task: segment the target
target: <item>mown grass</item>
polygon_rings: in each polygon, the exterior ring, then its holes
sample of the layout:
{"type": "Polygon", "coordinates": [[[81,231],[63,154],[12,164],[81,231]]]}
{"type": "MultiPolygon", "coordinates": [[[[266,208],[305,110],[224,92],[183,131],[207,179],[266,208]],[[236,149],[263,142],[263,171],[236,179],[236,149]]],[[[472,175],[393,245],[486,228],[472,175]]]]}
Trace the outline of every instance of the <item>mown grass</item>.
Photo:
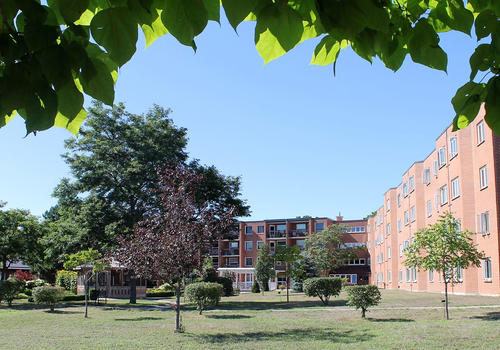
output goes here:
{"type": "MultiPolygon", "coordinates": [[[[451,309],[451,321],[443,320],[443,309],[411,309],[424,306],[441,307],[442,294],[412,293],[401,291],[384,291],[382,304],[368,313],[366,320],[361,320],[359,312],[346,306],[344,294],[332,300],[331,306],[325,307],[317,300],[293,293],[290,304],[286,304],[283,296],[272,292],[265,295],[246,294],[223,299],[219,307],[206,311],[200,317],[191,305],[186,305],[182,313],[186,332],[182,334],[173,334],[174,312],[164,306],[173,300],[142,300],[133,307],[129,307],[126,300],[110,300],[105,306],[90,307],[88,320],[83,318],[83,308],[80,302],[62,305],[55,314],[21,301],[16,301],[12,309],[0,305],[0,349],[240,349],[496,349],[500,343],[500,308],[490,307],[469,309],[461,308],[451,309]]],[[[451,297],[451,306],[472,305],[499,305],[499,297],[454,296],[451,297]]]]}

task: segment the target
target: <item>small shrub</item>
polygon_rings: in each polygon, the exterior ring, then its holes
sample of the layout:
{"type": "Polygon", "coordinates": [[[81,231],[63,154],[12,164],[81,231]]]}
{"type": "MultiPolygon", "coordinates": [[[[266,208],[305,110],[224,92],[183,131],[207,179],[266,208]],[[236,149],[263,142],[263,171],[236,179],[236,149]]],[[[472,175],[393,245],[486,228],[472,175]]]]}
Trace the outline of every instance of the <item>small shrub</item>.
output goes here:
{"type": "Polygon", "coordinates": [[[303,283],[303,289],[306,295],[312,297],[319,297],[324,305],[328,305],[329,300],[331,296],[339,296],[342,286],[342,281],[340,278],[332,277],[316,277],[307,279],[303,283]]]}
{"type": "Polygon", "coordinates": [[[41,279],[38,279],[34,280],[30,280],[25,282],[25,292],[26,294],[30,295],[32,290],[37,287],[45,286],[49,286],[50,284],[41,279]],[[29,294],[28,293],[29,290],[29,294]]]}
{"type": "Polygon", "coordinates": [[[209,305],[217,305],[220,300],[223,293],[223,286],[217,283],[205,282],[198,282],[186,286],[185,291],[185,296],[192,302],[196,304],[200,315],[201,315],[203,310],[209,305]]]}
{"type": "Polygon", "coordinates": [[[230,296],[234,296],[233,283],[232,279],[231,279],[227,277],[217,277],[216,282],[217,283],[221,284],[223,288],[223,295],[227,297],[230,296]]]}
{"type": "Polygon", "coordinates": [[[234,295],[236,296],[240,295],[240,291],[241,292],[239,287],[235,287],[237,288],[234,288],[234,295]]]}
{"type": "Polygon", "coordinates": [[[61,300],[64,296],[64,288],[57,286],[44,286],[40,287],[36,287],[33,291],[34,302],[38,304],[43,304],[49,306],[51,312],[54,311],[55,306],[57,302],[61,300]]]}
{"type": "Polygon", "coordinates": [[[303,292],[303,283],[301,282],[294,281],[291,283],[291,287],[290,289],[294,292],[298,292],[296,293],[303,292]]]}
{"type": "Polygon", "coordinates": [[[97,301],[99,297],[100,291],[95,289],[90,289],[89,294],[89,299],[95,302],[97,301]]]}
{"type": "Polygon", "coordinates": [[[146,293],[146,297],[170,297],[174,295],[175,293],[172,291],[167,291],[163,289],[157,288],[159,289],[148,289],[146,293]]]}
{"type": "Polygon", "coordinates": [[[16,298],[19,293],[23,291],[24,282],[13,277],[9,277],[8,279],[0,282],[0,302],[5,301],[7,302],[9,307],[12,305],[12,301],[16,298]]]}
{"type": "Polygon", "coordinates": [[[58,272],[57,270],[56,281],[56,285],[60,286],[66,290],[76,294],[77,288],[77,272],[74,271],[60,270],[58,272]]]}
{"type": "Polygon", "coordinates": [[[35,280],[34,276],[29,272],[27,271],[18,270],[14,273],[14,277],[19,280],[26,281],[31,280],[35,280]]]}
{"type": "Polygon", "coordinates": [[[173,289],[172,285],[168,283],[165,283],[161,285],[154,290],[172,291],[173,291],[173,289]]]}
{"type": "Polygon", "coordinates": [[[257,281],[255,280],[253,283],[251,291],[253,293],[260,293],[260,287],[257,281]]]}
{"type": "Polygon", "coordinates": [[[379,304],[381,300],[381,295],[379,290],[377,286],[373,285],[364,285],[362,286],[352,286],[346,287],[346,289],[348,300],[347,304],[356,307],[356,309],[361,309],[361,314],[362,318],[365,318],[365,314],[368,307],[374,306],[379,304]]]}
{"type": "Polygon", "coordinates": [[[27,299],[30,297],[24,293],[18,293],[16,297],[14,298],[17,299],[27,299]]]}

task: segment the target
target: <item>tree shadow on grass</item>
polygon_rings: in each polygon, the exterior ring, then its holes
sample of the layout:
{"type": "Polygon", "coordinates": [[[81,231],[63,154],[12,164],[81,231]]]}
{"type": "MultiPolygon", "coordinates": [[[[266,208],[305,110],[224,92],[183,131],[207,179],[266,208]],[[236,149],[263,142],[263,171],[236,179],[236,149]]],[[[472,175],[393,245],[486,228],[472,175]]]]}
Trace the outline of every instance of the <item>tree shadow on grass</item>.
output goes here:
{"type": "Polygon", "coordinates": [[[330,328],[296,328],[282,331],[276,330],[251,332],[233,333],[199,334],[186,334],[190,337],[197,338],[198,341],[216,344],[233,344],[260,341],[282,341],[285,339],[291,343],[299,343],[315,341],[328,341],[334,343],[341,343],[346,344],[364,342],[369,340],[374,337],[363,330],[351,330],[340,332],[330,328]]]}
{"type": "Polygon", "coordinates": [[[329,305],[324,305],[321,301],[317,300],[300,301],[296,302],[292,301],[288,303],[284,302],[268,301],[263,302],[263,301],[225,301],[220,304],[216,309],[223,310],[270,310],[283,309],[281,310],[300,308],[330,308],[342,306],[347,306],[347,300],[336,299],[338,300],[330,300],[329,305]]]}
{"type": "Polygon", "coordinates": [[[367,318],[368,321],[373,322],[414,322],[416,321],[412,319],[396,318],[389,318],[385,319],[375,318],[367,318]]]}
{"type": "Polygon", "coordinates": [[[43,311],[49,314],[83,314],[83,312],[81,311],[71,311],[55,309],[54,311],[47,310],[43,311]]]}
{"type": "Polygon", "coordinates": [[[135,318],[116,318],[115,321],[142,321],[157,320],[161,320],[164,318],[156,317],[139,317],[135,318]]]}
{"type": "Polygon", "coordinates": [[[234,315],[228,314],[224,314],[226,315],[208,315],[204,316],[207,318],[216,319],[244,319],[256,317],[254,316],[245,315],[237,314],[232,314],[234,315]]]}
{"type": "MultiPolygon", "coordinates": [[[[48,306],[44,305],[40,305],[32,303],[23,303],[21,304],[13,304],[10,308],[6,305],[1,305],[0,303],[0,310],[4,309],[5,310],[39,310],[48,309],[48,306]]],[[[67,304],[57,304],[55,309],[60,309],[77,307],[81,305],[67,304]]]]}
{"type": "Polygon", "coordinates": [[[474,316],[470,318],[474,319],[478,319],[490,321],[499,321],[500,319],[500,312],[488,312],[486,315],[474,316]]]}

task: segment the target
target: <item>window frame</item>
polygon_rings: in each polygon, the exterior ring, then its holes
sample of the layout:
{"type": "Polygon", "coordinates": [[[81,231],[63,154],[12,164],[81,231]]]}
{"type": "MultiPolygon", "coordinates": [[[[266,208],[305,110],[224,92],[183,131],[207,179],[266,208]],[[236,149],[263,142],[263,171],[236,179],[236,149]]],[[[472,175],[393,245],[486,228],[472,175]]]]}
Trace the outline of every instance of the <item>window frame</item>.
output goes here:
{"type": "Polygon", "coordinates": [[[442,206],[447,204],[448,202],[448,195],[447,186],[446,184],[440,187],[440,205],[442,206]]]}
{"type": "Polygon", "coordinates": [[[492,269],[491,258],[487,258],[483,260],[482,261],[483,282],[491,282],[492,280],[492,269]]]}
{"type": "Polygon", "coordinates": [[[252,251],[253,249],[253,241],[245,241],[245,251],[252,251]],[[248,244],[250,244],[250,249],[248,248],[248,244]]]}
{"type": "Polygon", "coordinates": [[[440,147],[438,151],[438,163],[439,169],[440,169],[445,166],[447,162],[446,155],[446,148],[444,147],[440,147]]]}
{"type": "Polygon", "coordinates": [[[477,147],[478,146],[485,142],[485,135],[484,120],[480,120],[476,125],[477,147]]]}
{"type": "Polygon", "coordinates": [[[480,190],[482,190],[488,187],[488,178],[487,165],[485,165],[479,168],[480,190]]]}
{"type": "Polygon", "coordinates": [[[451,200],[453,200],[459,197],[460,195],[460,189],[459,178],[458,176],[451,180],[451,200]]]}
{"type": "Polygon", "coordinates": [[[245,266],[253,266],[253,257],[245,257],[245,266]],[[249,265],[247,262],[249,258],[251,263],[249,265]]]}
{"type": "Polygon", "coordinates": [[[449,142],[449,146],[450,160],[457,156],[458,154],[458,140],[457,136],[451,136],[449,142]]]}

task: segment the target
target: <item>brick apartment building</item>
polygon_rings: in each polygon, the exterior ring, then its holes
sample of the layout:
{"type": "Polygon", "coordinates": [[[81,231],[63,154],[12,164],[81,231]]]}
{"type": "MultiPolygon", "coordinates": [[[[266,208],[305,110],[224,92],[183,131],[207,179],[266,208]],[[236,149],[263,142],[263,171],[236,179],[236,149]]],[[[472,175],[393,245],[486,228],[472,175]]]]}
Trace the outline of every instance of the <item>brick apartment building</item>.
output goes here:
{"type": "Polygon", "coordinates": [[[462,283],[455,284],[452,288],[453,293],[500,295],[499,257],[500,253],[498,237],[500,193],[498,189],[500,178],[500,137],[495,135],[484,120],[483,108],[473,123],[463,130],[453,132],[450,125],[436,140],[435,148],[424,160],[415,162],[403,173],[401,183],[384,194],[383,206],[377,210],[377,215],[369,219],[367,228],[368,236],[367,246],[371,257],[371,283],[384,288],[418,291],[443,291],[443,286],[440,275],[437,271],[426,271],[406,268],[403,263],[404,259],[404,248],[411,244],[413,235],[418,230],[436,222],[440,214],[449,210],[460,221],[462,230],[468,230],[476,233],[473,238],[481,251],[488,257],[479,268],[473,267],[461,271],[459,279],[462,283]]]}
{"type": "MultiPolygon", "coordinates": [[[[213,246],[209,252],[219,272],[230,271],[235,273],[238,286],[242,291],[250,290],[254,280],[254,268],[259,247],[266,243],[270,246],[271,253],[275,252],[278,246],[297,246],[303,250],[306,238],[310,235],[323,230],[331,224],[339,224],[345,226],[346,233],[344,239],[345,246],[366,246],[367,236],[366,220],[344,220],[340,215],[334,220],[327,218],[298,218],[240,222],[238,230],[227,235],[213,246]]],[[[335,276],[346,277],[353,283],[366,285],[369,281],[369,257],[367,251],[346,265],[331,273],[335,276]]],[[[278,275],[269,282],[270,290],[276,289],[278,285],[285,283],[284,271],[286,266],[278,262],[274,267],[278,275]]]]}

